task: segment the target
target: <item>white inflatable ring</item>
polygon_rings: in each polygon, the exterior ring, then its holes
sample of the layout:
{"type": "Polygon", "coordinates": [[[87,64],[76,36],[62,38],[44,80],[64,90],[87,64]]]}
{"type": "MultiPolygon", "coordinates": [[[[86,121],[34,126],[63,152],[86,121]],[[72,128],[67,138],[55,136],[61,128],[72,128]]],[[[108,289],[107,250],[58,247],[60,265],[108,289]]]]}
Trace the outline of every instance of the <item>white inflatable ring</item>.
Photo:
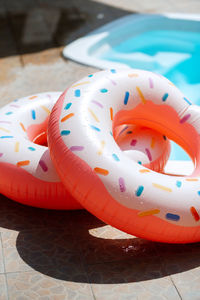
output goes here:
{"type": "Polygon", "coordinates": [[[153,240],[165,242],[182,243],[200,241],[200,185],[199,181],[200,165],[200,108],[189,101],[173,84],[163,77],[147,71],[137,70],[127,70],[123,71],[109,70],[91,75],[77,82],[60,97],[51,114],[49,125],[49,144],[52,157],[57,170],[64,184],[80,202],[83,206],[99,218],[112,225],[131,234],[153,240]],[[195,169],[192,175],[184,177],[178,176],[171,176],[155,172],[143,167],[126,156],[116,143],[112,135],[113,128],[122,124],[136,124],[155,129],[174,141],[185,149],[195,163],[195,169]],[[98,155],[99,148],[101,147],[104,140],[103,155],[98,155]],[[111,118],[110,111],[112,111],[113,118],[111,118]]]}
{"type": "Polygon", "coordinates": [[[67,192],[60,180],[52,163],[46,143],[47,127],[50,111],[61,93],[59,92],[51,92],[45,93],[37,94],[19,99],[17,99],[0,109],[0,192],[6,196],[18,202],[32,206],[51,209],[80,209],[81,205],[67,192]]]}

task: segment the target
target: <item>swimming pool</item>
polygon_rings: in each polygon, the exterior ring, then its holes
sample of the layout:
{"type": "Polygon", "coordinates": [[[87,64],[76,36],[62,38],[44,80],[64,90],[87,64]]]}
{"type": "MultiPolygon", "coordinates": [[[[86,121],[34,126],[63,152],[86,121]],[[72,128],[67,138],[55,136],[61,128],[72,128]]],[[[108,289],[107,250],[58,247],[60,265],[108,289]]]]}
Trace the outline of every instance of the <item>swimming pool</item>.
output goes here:
{"type": "MultiPolygon", "coordinates": [[[[64,48],[63,55],[84,64],[91,65],[102,69],[113,68],[135,68],[149,70],[161,74],[165,76],[181,89],[184,94],[195,104],[200,105],[200,15],[171,14],[159,15],[137,15],[133,14],[119,19],[104,26],[84,37],[77,40],[64,48]]],[[[177,146],[173,142],[172,151],[170,159],[177,160],[189,160],[188,156],[177,146]]]]}

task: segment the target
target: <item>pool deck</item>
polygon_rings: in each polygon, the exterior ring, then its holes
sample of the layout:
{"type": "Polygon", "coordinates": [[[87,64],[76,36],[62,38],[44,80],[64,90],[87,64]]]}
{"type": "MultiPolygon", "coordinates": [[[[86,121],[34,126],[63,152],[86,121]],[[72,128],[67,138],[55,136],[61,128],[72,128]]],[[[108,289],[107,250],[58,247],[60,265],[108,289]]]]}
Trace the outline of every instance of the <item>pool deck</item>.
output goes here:
{"type": "MultiPolygon", "coordinates": [[[[200,300],[200,243],[185,245],[173,245],[150,242],[123,233],[103,223],[85,211],[50,211],[23,206],[0,195],[0,299],[21,300],[29,299],[56,300],[170,300],[182,299],[187,300],[200,300]]],[[[130,13],[156,13],[169,12],[200,13],[200,0],[153,0],[101,0],[97,1],[81,0],[68,1],[64,0],[0,0],[0,106],[19,97],[45,91],[61,91],[78,79],[97,70],[62,58],[61,52],[65,44],[110,21],[130,13]]]]}

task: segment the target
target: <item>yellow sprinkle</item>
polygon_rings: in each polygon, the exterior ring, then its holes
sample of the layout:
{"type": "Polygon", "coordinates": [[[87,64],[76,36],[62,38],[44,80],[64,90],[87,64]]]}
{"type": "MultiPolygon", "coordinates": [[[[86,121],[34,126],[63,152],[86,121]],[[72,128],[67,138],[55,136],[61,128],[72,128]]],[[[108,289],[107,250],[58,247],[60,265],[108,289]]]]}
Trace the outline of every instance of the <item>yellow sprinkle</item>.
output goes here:
{"type": "Polygon", "coordinates": [[[151,144],[151,148],[153,149],[155,145],[155,139],[156,138],[152,137],[151,144]]]}
{"type": "Polygon", "coordinates": [[[99,122],[99,120],[95,113],[89,108],[88,109],[88,110],[94,119],[98,122],[99,122]]]}
{"type": "Polygon", "coordinates": [[[147,173],[151,171],[147,169],[146,169],[140,169],[139,172],[142,173],[147,173]]]}
{"type": "Polygon", "coordinates": [[[157,188],[168,192],[172,192],[172,189],[162,185],[154,183],[152,183],[153,186],[157,188]]]}
{"type": "Polygon", "coordinates": [[[101,141],[101,146],[98,152],[97,153],[98,155],[102,155],[105,144],[105,141],[101,141]]]}
{"type": "Polygon", "coordinates": [[[110,107],[110,116],[112,122],[113,120],[113,109],[114,108],[110,107]]]}
{"type": "Polygon", "coordinates": [[[198,179],[196,178],[186,178],[186,181],[198,181],[198,179]]]}
{"type": "Polygon", "coordinates": [[[139,214],[137,215],[141,217],[153,215],[156,214],[157,214],[161,211],[158,209],[154,209],[150,210],[137,213],[139,214]]]}
{"type": "Polygon", "coordinates": [[[19,142],[16,142],[15,145],[15,152],[19,152],[19,142]]]}
{"type": "Polygon", "coordinates": [[[138,77],[139,75],[135,73],[130,73],[132,74],[128,74],[128,77],[132,78],[133,77],[138,77]]]}
{"type": "Polygon", "coordinates": [[[168,81],[169,84],[173,86],[176,86],[170,81],[168,81]]]}
{"type": "Polygon", "coordinates": [[[72,88],[82,85],[91,83],[88,81],[84,81],[86,82],[83,82],[73,85],[72,88]]]}
{"type": "Polygon", "coordinates": [[[0,127],[0,131],[1,130],[5,132],[9,133],[10,131],[4,128],[0,127]]]}
{"type": "Polygon", "coordinates": [[[47,112],[49,114],[50,114],[50,110],[45,106],[41,105],[41,108],[47,112]]]}
{"type": "Polygon", "coordinates": [[[137,85],[136,89],[140,97],[143,104],[147,103],[146,102],[146,101],[142,92],[138,86],[137,85]]]}

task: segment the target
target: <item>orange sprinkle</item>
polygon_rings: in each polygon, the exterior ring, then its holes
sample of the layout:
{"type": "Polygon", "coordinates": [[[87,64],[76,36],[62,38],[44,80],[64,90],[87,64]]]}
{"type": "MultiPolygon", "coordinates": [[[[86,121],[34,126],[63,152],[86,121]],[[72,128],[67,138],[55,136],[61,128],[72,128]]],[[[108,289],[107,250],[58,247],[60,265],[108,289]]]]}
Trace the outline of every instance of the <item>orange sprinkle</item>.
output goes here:
{"type": "Polygon", "coordinates": [[[63,122],[70,118],[74,116],[74,113],[71,113],[67,115],[61,119],[61,122],[63,122]]]}
{"type": "Polygon", "coordinates": [[[17,166],[19,167],[29,165],[30,163],[30,161],[28,160],[24,160],[26,161],[21,161],[17,162],[17,166]]]}
{"type": "Polygon", "coordinates": [[[26,133],[26,130],[23,124],[23,123],[20,122],[20,125],[24,132],[25,131],[26,133]]]}
{"type": "Polygon", "coordinates": [[[19,152],[19,142],[16,142],[15,145],[15,152],[19,152]]]}
{"type": "Polygon", "coordinates": [[[137,85],[136,89],[140,97],[143,104],[147,103],[146,102],[145,98],[142,92],[138,86],[137,85]]]}
{"type": "Polygon", "coordinates": [[[40,107],[48,113],[46,114],[50,114],[50,110],[45,106],[41,105],[40,107]]]}
{"type": "Polygon", "coordinates": [[[95,120],[95,121],[99,122],[99,120],[95,113],[89,108],[88,109],[88,110],[92,116],[95,120]]]}
{"type": "Polygon", "coordinates": [[[198,181],[198,179],[196,178],[186,178],[186,181],[198,181]]]}
{"type": "Polygon", "coordinates": [[[138,213],[138,216],[143,217],[144,216],[148,216],[156,214],[157,214],[161,211],[158,209],[153,209],[151,210],[145,211],[138,213]]]}
{"type": "Polygon", "coordinates": [[[142,173],[147,173],[151,171],[147,169],[146,169],[140,169],[139,172],[142,173]]]}
{"type": "Polygon", "coordinates": [[[133,77],[138,77],[139,75],[135,73],[130,73],[132,74],[128,74],[128,77],[132,78],[133,77]]]}
{"type": "Polygon", "coordinates": [[[28,98],[31,100],[37,98],[39,96],[32,96],[28,98]]]}
{"type": "Polygon", "coordinates": [[[153,149],[155,145],[155,138],[153,137],[152,136],[151,145],[150,147],[153,149]]]}
{"type": "Polygon", "coordinates": [[[190,210],[193,216],[196,221],[199,221],[200,217],[197,211],[194,207],[191,207],[190,210]]]}
{"type": "Polygon", "coordinates": [[[105,169],[97,167],[95,167],[94,170],[96,173],[100,174],[105,176],[109,174],[109,171],[105,169]]]}
{"type": "Polygon", "coordinates": [[[110,116],[112,122],[113,120],[113,109],[114,108],[110,107],[110,116]]]}

